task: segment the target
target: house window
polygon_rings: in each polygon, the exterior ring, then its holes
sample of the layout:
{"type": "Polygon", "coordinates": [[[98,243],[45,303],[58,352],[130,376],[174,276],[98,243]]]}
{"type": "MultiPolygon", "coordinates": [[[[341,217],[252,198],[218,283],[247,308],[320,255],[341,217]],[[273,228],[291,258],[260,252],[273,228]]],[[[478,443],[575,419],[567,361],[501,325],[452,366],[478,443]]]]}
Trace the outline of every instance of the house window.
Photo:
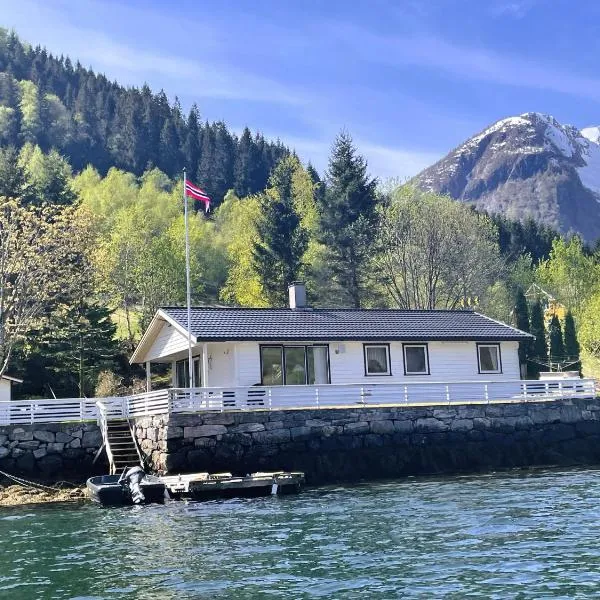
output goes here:
{"type": "Polygon", "coordinates": [[[329,371],[329,359],[328,346],[324,345],[311,346],[307,345],[261,345],[260,349],[261,363],[261,385],[287,385],[326,384],[330,382],[329,371]]]}
{"type": "Polygon", "coordinates": [[[389,349],[389,345],[385,344],[378,345],[370,344],[364,344],[365,372],[366,375],[391,375],[389,349]]]}
{"type": "Polygon", "coordinates": [[[502,371],[500,348],[500,344],[477,344],[478,358],[479,373],[501,373],[502,371]]]}
{"type": "Polygon", "coordinates": [[[404,363],[405,375],[429,375],[430,371],[429,371],[428,348],[426,344],[403,344],[404,363]]]}
{"type": "MultiPolygon", "coordinates": [[[[189,388],[189,360],[187,359],[177,361],[176,364],[176,378],[175,376],[176,387],[181,388],[189,388]]],[[[201,383],[200,356],[193,359],[194,377],[195,386],[199,387],[203,384],[201,383]]]]}
{"type": "Polygon", "coordinates": [[[283,385],[283,346],[261,346],[261,361],[262,385],[283,385]]]}

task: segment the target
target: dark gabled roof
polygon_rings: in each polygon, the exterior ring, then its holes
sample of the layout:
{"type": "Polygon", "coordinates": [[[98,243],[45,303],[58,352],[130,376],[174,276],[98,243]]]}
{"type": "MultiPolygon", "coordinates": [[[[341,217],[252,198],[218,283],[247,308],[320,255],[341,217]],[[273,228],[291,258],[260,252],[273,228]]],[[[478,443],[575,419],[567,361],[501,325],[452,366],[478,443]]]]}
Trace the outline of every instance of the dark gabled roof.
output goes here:
{"type": "MultiPolygon", "coordinates": [[[[450,340],[477,341],[524,340],[531,335],[491,319],[471,310],[421,310],[339,309],[278,309],[193,307],[191,315],[191,333],[199,341],[238,341],[243,340],[266,341],[390,341],[394,340],[415,341],[450,340]]],[[[163,313],[187,331],[187,310],[180,307],[161,308],[163,313]]]]}

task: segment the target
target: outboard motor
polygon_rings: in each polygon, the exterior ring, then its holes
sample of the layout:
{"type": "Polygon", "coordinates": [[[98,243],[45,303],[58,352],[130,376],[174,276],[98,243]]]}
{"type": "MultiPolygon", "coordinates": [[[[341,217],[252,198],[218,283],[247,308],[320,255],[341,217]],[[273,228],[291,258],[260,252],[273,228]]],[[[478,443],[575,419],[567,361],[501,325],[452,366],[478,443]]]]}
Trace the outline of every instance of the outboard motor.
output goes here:
{"type": "Polygon", "coordinates": [[[145,496],[141,487],[141,483],[146,474],[140,466],[136,466],[125,470],[119,481],[123,484],[127,485],[132,499],[133,504],[141,504],[145,502],[145,496]]]}

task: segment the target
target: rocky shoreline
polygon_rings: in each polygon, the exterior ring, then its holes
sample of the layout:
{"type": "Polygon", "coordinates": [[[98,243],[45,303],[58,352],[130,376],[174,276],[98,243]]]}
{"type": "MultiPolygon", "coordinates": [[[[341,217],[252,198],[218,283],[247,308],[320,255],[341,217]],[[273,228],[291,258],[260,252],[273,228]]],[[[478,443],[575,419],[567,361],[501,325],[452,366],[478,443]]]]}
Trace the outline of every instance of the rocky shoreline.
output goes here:
{"type": "Polygon", "coordinates": [[[63,502],[73,502],[87,499],[86,489],[82,487],[58,488],[54,490],[47,489],[47,490],[35,488],[14,484],[0,486],[0,507],[7,507],[24,505],[63,502]]]}

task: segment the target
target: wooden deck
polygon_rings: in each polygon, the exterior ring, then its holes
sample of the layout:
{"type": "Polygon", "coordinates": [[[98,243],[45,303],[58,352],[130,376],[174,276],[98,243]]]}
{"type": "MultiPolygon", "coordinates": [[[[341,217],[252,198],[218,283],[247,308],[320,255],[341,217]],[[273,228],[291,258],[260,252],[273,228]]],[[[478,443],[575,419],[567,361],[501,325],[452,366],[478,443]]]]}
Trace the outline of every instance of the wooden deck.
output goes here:
{"type": "Polygon", "coordinates": [[[247,476],[234,476],[230,473],[218,473],[214,474],[204,473],[184,474],[159,477],[165,484],[171,496],[176,498],[187,497],[195,499],[205,499],[271,495],[297,493],[305,482],[304,472],[287,472],[254,473],[247,476]]]}

